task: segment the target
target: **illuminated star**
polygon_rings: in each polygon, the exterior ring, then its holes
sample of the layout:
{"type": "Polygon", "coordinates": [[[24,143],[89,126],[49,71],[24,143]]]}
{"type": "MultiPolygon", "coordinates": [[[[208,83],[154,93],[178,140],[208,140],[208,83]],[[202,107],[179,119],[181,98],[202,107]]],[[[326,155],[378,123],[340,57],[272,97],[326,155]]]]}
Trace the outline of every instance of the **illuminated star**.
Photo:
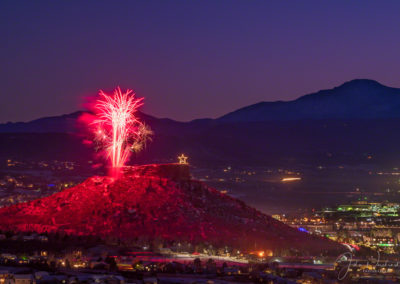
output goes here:
{"type": "Polygon", "coordinates": [[[187,159],[189,158],[183,154],[182,153],[179,157],[178,155],[179,164],[188,164],[187,159]]]}

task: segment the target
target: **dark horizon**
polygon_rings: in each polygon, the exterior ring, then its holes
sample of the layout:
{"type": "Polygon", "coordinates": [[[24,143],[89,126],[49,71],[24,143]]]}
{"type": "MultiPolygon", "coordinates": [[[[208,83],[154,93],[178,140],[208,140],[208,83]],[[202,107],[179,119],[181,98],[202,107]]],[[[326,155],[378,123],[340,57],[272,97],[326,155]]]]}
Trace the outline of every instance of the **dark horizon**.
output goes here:
{"type": "MultiPolygon", "coordinates": [[[[359,78],[355,79],[349,80],[337,86],[335,86],[331,89],[327,89],[327,88],[319,90],[313,93],[304,94],[291,100],[264,101],[262,101],[249,105],[242,106],[237,109],[232,110],[226,113],[219,115],[215,118],[205,117],[201,117],[195,118],[191,120],[185,121],[181,121],[177,120],[167,117],[159,117],[150,113],[140,111],[144,114],[157,119],[170,119],[177,122],[187,123],[192,122],[197,120],[210,119],[220,119],[225,117],[233,113],[255,106],[265,103],[283,103],[281,102],[288,103],[293,102],[307,96],[311,95],[315,95],[321,92],[328,91],[332,91],[337,88],[341,87],[349,83],[353,83],[357,81],[363,81],[363,83],[368,85],[369,81],[381,86],[384,88],[395,89],[400,89],[392,86],[388,86],[384,85],[377,81],[372,79],[359,78]]],[[[0,126],[2,123],[3,125],[11,123],[11,124],[18,123],[29,123],[37,120],[49,118],[57,118],[57,117],[74,115],[75,113],[79,113],[89,111],[85,107],[81,107],[69,113],[65,113],[50,115],[45,115],[38,117],[25,121],[14,121],[0,122],[0,126]]]]}
{"type": "Polygon", "coordinates": [[[355,78],[370,78],[388,86],[400,86],[396,68],[399,63],[400,40],[397,36],[399,2],[394,1],[353,3],[342,1],[323,3],[316,1],[286,4],[281,2],[213,1],[189,2],[184,1],[100,2],[3,1],[0,5],[0,35],[3,39],[0,48],[0,58],[3,67],[0,72],[3,95],[0,110],[0,122],[15,121],[27,121],[40,117],[71,113],[79,108],[85,96],[94,94],[100,89],[111,90],[117,86],[134,89],[138,95],[146,98],[144,112],[159,117],[166,117],[180,121],[207,117],[214,118],[244,106],[263,101],[292,100],[302,95],[334,87],[355,78]]]}

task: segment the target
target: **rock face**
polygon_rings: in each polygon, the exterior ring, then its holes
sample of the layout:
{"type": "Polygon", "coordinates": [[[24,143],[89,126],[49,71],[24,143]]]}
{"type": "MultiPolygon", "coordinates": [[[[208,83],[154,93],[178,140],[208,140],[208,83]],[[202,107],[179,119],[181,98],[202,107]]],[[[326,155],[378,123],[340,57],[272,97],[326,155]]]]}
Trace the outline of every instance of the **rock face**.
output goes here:
{"type": "Polygon", "coordinates": [[[221,246],[229,245],[238,248],[251,250],[257,249],[296,248],[300,250],[315,251],[335,250],[339,248],[338,244],[300,232],[248,206],[241,201],[220,193],[200,182],[191,179],[188,165],[170,164],[166,165],[150,165],[127,168],[121,178],[117,180],[107,177],[91,177],[81,184],[50,196],[32,201],[0,209],[0,230],[47,232],[62,232],[74,235],[95,235],[105,238],[118,238],[122,240],[136,240],[140,239],[153,240],[157,239],[167,242],[178,241],[188,241],[192,243],[205,243],[221,246]]]}

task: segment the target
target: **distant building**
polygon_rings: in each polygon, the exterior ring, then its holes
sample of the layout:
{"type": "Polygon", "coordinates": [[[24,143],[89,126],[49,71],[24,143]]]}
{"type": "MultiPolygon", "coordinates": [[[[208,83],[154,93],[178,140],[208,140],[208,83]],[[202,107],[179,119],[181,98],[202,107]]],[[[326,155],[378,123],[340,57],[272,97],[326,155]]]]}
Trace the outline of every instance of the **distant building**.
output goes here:
{"type": "Polygon", "coordinates": [[[36,283],[36,281],[32,274],[16,274],[12,277],[14,278],[14,283],[17,284],[31,284],[36,283]]]}

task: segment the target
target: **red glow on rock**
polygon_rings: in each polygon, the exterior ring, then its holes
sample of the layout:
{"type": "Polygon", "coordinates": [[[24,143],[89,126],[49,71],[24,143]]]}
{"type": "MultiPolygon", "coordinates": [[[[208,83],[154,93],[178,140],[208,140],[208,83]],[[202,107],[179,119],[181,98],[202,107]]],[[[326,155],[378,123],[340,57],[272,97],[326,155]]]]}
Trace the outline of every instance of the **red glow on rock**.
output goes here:
{"type": "Polygon", "coordinates": [[[231,246],[242,250],[265,251],[277,248],[295,248],[305,251],[319,253],[325,249],[344,250],[341,244],[302,233],[250,207],[243,202],[209,187],[203,183],[192,179],[188,165],[174,164],[150,165],[132,167],[125,167],[118,181],[109,177],[95,176],[78,185],[46,197],[0,209],[0,229],[4,231],[15,231],[45,233],[59,232],[70,235],[98,236],[106,239],[111,237],[130,242],[139,238],[148,242],[158,239],[166,244],[173,242],[208,243],[218,247],[231,246]]]}

